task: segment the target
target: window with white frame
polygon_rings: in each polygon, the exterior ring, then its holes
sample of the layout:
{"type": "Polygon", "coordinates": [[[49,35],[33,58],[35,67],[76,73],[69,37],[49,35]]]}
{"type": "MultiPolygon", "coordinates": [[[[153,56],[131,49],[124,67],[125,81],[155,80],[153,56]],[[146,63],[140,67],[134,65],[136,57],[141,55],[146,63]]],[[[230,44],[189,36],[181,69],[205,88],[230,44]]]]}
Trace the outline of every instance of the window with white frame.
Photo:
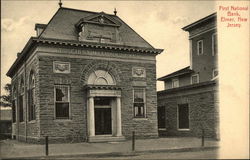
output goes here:
{"type": "Polygon", "coordinates": [[[178,114],[178,122],[177,126],[178,124],[178,129],[181,130],[188,130],[189,128],[189,108],[188,104],[179,104],[178,107],[177,116],[178,114]]]}
{"type": "Polygon", "coordinates": [[[69,85],[55,85],[55,115],[56,119],[67,119],[69,118],[70,110],[69,106],[70,100],[69,102],[70,97],[69,92],[69,85]]]}
{"type": "Polygon", "coordinates": [[[28,109],[29,121],[34,120],[36,119],[35,114],[35,100],[34,102],[35,98],[35,79],[34,72],[32,71],[30,72],[29,83],[28,98],[28,109]]]}
{"type": "Polygon", "coordinates": [[[172,79],[172,88],[176,88],[179,87],[179,80],[177,79],[172,79]]]}
{"type": "Polygon", "coordinates": [[[203,54],[203,40],[199,40],[198,42],[197,40],[197,55],[199,55],[203,54]]]}
{"type": "Polygon", "coordinates": [[[199,74],[195,74],[191,76],[191,84],[194,84],[199,83],[199,74]]]}
{"type": "Polygon", "coordinates": [[[218,75],[218,69],[213,69],[213,78],[217,77],[218,75]]]}
{"type": "Polygon", "coordinates": [[[134,109],[134,117],[137,118],[144,118],[145,116],[145,89],[143,88],[135,88],[134,91],[133,99],[134,109]]]}
{"type": "Polygon", "coordinates": [[[217,33],[214,33],[212,36],[212,55],[215,56],[216,55],[218,51],[218,47],[216,46],[218,46],[217,37],[217,33]]]}

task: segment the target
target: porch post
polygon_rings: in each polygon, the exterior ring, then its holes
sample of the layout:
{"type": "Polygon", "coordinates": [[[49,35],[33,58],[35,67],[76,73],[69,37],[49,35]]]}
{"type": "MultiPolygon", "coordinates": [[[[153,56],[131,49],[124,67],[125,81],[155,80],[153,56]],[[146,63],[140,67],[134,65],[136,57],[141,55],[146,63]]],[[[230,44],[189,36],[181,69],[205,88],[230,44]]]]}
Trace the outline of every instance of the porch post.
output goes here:
{"type": "Polygon", "coordinates": [[[121,121],[121,99],[122,98],[118,97],[116,99],[116,103],[117,111],[116,118],[117,126],[116,124],[117,127],[116,136],[122,136],[121,121]]]}
{"type": "Polygon", "coordinates": [[[88,113],[87,117],[88,115],[88,130],[89,136],[95,136],[95,124],[94,109],[94,99],[93,97],[89,97],[88,100],[88,110],[87,115],[88,113]]]}

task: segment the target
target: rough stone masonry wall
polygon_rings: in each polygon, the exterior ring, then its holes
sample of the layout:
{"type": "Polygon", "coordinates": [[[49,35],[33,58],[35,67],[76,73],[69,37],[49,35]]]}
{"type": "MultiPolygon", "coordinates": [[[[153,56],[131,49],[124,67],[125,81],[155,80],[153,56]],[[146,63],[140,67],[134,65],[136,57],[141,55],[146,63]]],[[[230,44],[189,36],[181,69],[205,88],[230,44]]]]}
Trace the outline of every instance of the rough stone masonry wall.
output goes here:
{"type": "Polygon", "coordinates": [[[161,93],[158,92],[158,106],[162,106],[166,107],[166,130],[167,136],[191,136],[200,137],[202,132],[202,128],[204,128],[206,137],[219,138],[219,132],[218,125],[219,121],[218,112],[218,100],[217,89],[213,84],[208,86],[204,86],[200,88],[190,88],[186,90],[180,90],[175,92],[161,93]],[[177,129],[177,110],[178,104],[184,104],[188,102],[189,108],[189,114],[190,118],[189,122],[190,130],[188,131],[181,131],[177,129]]]}
{"type": "Polygon", "coordinates": [[[17,97],[16,102],[17,100],[16,111],[17,116],[19,116],[19,105],[18,98],[20,95],[20,82],[22,77],[24,80],[25,85],[25,89],[23,103],[23,111],[24,121],[22,122],[18,122],[19,117],[17,118],[15,123],[13,123],[13,126],[12,135],[16,137],[19,141],[35,142],[39,139],[40,135],[39,130],[40,130],[39,119],[39,105],[38,101],[39,101],[38,97],[39,97],[38,70],[38,60],[35,56],[35,54],[33,54],[26,62],[26,66],[25,64],[21,65],[12,79],[12,86],[15,86],[18,91],[17,97]],[[36,120],[29,121],[28,118],[28,97],[29,81],[29,76],[32,69],[35,75],[35,104],[36,120]]]}
{"type": "MultiPolygon", "coordinates": [[[[85,141],[87,137],[87,133],[86,122],[87,124],[86,111],[87,105],[86,92],[83,86],[83,79],[84,69],[91,64],[93,64],[93,66],[103,64],[104,66],[111,65],[118,75],[113,75],[119,77],[118,85],[122,87],[121,107],[122,129],[122,134],[127,138],[131,137],[132,131],[136,132],[137,137],[158,137],[157,122],[157,113],[156,74],[155,62],[147,63],[142,61],[132,62],[126,62],[112,59],[112,60],[107,59],[109,56],[104,59],[96,59],[92,57],[84,58],[64,56],[66,57],[52,55],[54,56],[39,56],[39,78],[40,90],[39,88],[40,96],[40,119],[41,137],[49,136],[51,141],[60,142],[65,141],[85,141]],[[54,84],[62,83],[70,85],[70,98],[71,118],[66,120],[61,120],[55,119],[54,112],[54,84]],[[148,84],[144,87],[146,90],[146,100],[147,118],[138,119],[133,118],[133,81],[142,81],[148,84]],[[71,73],[65,74],[53,73],[53,61],[70,62],[71,68],[71,73]],[[146,70],[146,78],[132,78],[132,66],[140,67],[144,67],[146,70]]],[[[93,53],[98,54],[93,51],[93,53]]]]}

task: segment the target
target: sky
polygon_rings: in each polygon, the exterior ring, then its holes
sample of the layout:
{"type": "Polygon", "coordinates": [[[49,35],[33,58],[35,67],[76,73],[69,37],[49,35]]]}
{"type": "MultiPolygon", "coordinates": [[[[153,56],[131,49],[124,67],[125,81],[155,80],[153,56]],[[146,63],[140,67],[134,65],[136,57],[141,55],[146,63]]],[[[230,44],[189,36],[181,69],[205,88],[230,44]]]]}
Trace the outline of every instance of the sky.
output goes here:
{"type": "MultiPolygon", "coordinates": [[[[189,48],[188,33],[182,30],[181,28],[216,11],[214,2],[208,1],[156,1],[75,1],[67,1],[63,0],[63,7],[73,8],[98,12],[103,11],[107,13],[113,14],[114,8],[118,11],[117,15],[122,19],[148,42],[156,48],[164,49],[164,52],[157,56],[157,78],[185,67],[189,65],[189,48]]],[[[49,21],[58,9],[58,1],[22,1],[2,1],[1,16],[1,34],[2,32],[1,40],[2,44],[1,49],[1,90],[5,84],[10,82],[10,78],[6,76],[6,73],[16,58],[16,54],[21,51],[28,40],[31,36],[35,36],[35,31],[34,29],[35,23],[48,23],[49,21]]],[[[162,82],[157,82],[157,90],[163,90],[164,86],[162,82]]]]}

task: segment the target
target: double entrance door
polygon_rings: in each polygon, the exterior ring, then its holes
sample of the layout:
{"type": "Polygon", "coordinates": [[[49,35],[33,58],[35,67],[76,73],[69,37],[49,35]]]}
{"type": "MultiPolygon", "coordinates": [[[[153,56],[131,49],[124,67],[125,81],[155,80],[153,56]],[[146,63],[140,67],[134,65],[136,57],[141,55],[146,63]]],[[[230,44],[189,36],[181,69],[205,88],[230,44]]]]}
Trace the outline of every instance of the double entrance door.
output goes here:
{"type": "Polygon", "coordinates": [[[94,99],[94,103],[95,109],[94,108],[95,114],[95,135],[99,135],[112,134],[112,120],[111,103],[111,98],[101,97],[97,97],[94,99]]]}

